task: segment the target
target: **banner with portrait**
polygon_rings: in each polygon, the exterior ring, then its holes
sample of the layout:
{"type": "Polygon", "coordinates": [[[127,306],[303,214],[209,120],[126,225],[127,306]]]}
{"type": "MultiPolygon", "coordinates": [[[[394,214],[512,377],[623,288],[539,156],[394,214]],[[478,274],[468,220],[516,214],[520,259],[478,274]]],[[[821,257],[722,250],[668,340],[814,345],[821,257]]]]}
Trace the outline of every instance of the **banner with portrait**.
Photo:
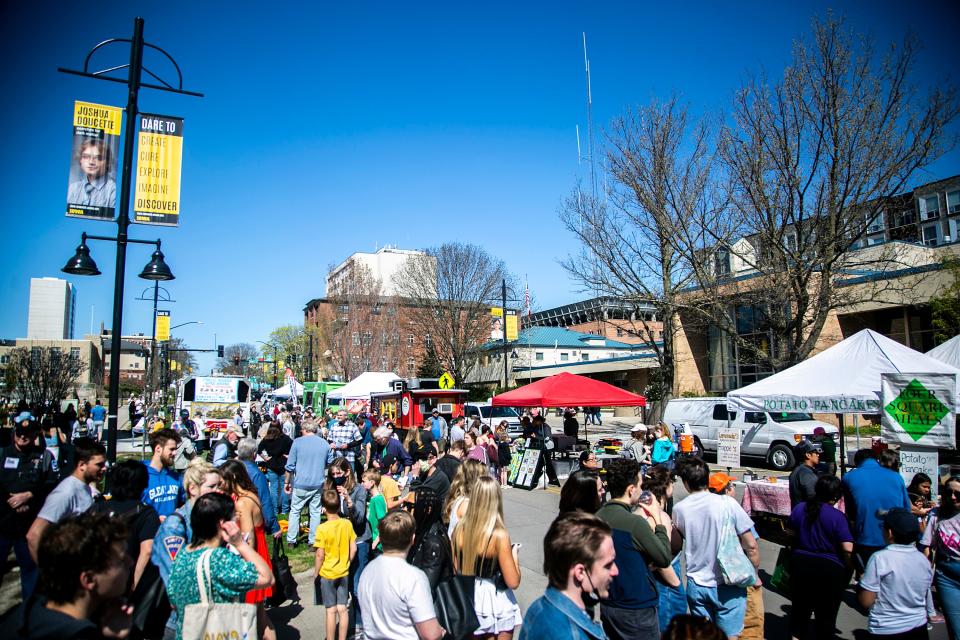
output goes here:
{"type": "Polygon", "coordinates": [[[136,176],[134,190],[134,214],[132,223],[177,226],[179,222],[183,126],[183,118],[146,114],[139,114],[139,127],[136,176]]]}
{"type": "Polygon", "coordinates": [[[66,215],[70,217],[109,220],[114,220],[117,203],[117,161],[122,123],[123,108],[76,101],[74,106],[73,127],[73,140],[68,187],[66,215]]]}

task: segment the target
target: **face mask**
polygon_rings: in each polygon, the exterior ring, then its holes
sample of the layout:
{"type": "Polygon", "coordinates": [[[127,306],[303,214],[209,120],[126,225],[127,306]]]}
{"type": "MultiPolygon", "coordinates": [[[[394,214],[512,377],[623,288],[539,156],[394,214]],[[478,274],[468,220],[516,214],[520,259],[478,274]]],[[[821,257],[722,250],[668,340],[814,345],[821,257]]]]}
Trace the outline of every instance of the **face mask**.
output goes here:
{"type": "Polygon", "coordinates": [[[421,473],[427,472],[429,470],[430,466],[429,462],[425,461],[420,461],[419,464],[419,468],[421,473]]]}
{"type": "Polygon", "coordinates": [[[347,477],[343,476],[339,476],[341,477],[335,477],[334,476],[333,481],[335,485],[340,486],[344,484],[347,477]]]}
{"type": "Polygon", "coordinates": [[[601,599],[592,583],[589,573],[585,573],[587,580],[590,585],[591,591],[582,591],[581,596],[584,603],[587,607],[594,607],[600,603],[601,599]]]}

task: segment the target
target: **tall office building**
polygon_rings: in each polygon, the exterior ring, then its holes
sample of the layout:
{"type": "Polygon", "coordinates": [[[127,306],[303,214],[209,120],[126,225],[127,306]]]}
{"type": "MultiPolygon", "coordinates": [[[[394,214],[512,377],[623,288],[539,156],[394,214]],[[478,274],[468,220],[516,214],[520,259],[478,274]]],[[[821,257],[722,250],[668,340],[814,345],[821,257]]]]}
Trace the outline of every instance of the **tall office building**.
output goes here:
{"type": "Polygon", "coordinates": [[[76,297],[75,290],[71,283],[57,278],[46,277],[42,278],[31,278],[27,339],[48,340],[73,339],[76,297]]]}

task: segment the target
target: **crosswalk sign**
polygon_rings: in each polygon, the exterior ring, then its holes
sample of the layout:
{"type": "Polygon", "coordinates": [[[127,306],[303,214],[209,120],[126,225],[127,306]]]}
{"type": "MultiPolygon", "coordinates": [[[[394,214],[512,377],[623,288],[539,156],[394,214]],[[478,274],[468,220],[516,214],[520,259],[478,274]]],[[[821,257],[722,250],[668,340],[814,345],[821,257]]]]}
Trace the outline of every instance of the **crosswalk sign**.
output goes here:
{"type": "Polygon", "coordinates": [[[438,379],[438,385],[440,389],[451,389],[454,387],[455,383],[453,376],[448,372],[444,372],[442,376],[438,379]]]}

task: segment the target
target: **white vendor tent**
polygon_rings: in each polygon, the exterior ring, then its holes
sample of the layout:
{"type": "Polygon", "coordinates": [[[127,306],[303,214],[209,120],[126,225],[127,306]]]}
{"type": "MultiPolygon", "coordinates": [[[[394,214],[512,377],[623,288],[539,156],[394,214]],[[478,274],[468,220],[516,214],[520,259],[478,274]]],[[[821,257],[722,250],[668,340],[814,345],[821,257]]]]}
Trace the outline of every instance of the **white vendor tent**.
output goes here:
{"type": "Polygon", "coordinates": [[[292,394],[290,383],[280,387],[270,393],[270,395],[276,398],[289,398],[295,395],[299,398],[303,396],[303,387],[301,384],[294,381],[293,384],[295,385],[292,394]]]}
{"type": "Polygon", "coordinates": [[[918,352],[871,330],[865,329],[806,360],[767,378],[727,394],[727,405],[730,410],[788,412],[831,413],[879,413],[881,397],[881,373],[936,373],[955,374],[960,381],[960,369],[918,352]]]}
{"type": "Polygon", "coordinates": [[[327,398],[346,400],[369,400],[372,393],[384,393],[390,391],[392,382],[402,378],[391,372],[364,372],[342,387],[329,393],[327,398]]]}
{"type": "Polygon", "coordinates": [[[959,369],[960,369],[960,335],[957,335],[931,350],[926,353],[926,355],[941,361],[959,369]]]}

